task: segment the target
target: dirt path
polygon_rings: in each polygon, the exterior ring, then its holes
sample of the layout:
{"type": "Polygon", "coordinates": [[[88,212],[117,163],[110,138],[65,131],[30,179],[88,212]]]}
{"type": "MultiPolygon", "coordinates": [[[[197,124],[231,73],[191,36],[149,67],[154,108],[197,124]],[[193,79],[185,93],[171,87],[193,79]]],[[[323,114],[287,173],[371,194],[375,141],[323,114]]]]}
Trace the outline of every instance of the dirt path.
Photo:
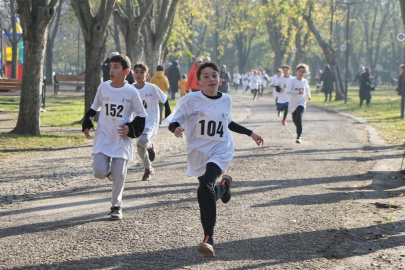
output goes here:
{"type": "Polygon", "coordinates": [[[114,223],[107,219],[111,182],[93,179],[91,175],[91,143],[71,149],[38,152],[10,157],[1,161],[0,198],[0,269],[403,269],[405,265],[405,229],[403,209],[376,208],[374,202],[398,202],[403,194],[403,177],[385,170],[387,166],[378,171],[373,170],[380,160],[397,160],[401,153],[395,152],[392,147],[370,143],[368,133],[357,121],[310,106],[304,115],[303,145],[295,145],[295,132],[291,120],[285,128],[277,116],[272,99],[266,97],[256,102],[251,102],[251,96],[238,93],[234,98],[233,118],[262,135],[267,145],[257,148],[251,139],[243,135],[234,134],[236,154],[229,171],[235,180],[232,201],[227,205],[219,204],[215,239],[216,259],[204,260],[196,251],[196,245],[203,239],[196,196],[197,180],[186,176],[185,141],[174,137],[167,129],[161,129],[155,143],[158,153],[154,167],[156,172],[152,182],[141,182],[142,171],[137,161],[130,165],[124,196],[124,220],[114,223]],[[386,188],[387,176],[392,187],[386,188]]]}

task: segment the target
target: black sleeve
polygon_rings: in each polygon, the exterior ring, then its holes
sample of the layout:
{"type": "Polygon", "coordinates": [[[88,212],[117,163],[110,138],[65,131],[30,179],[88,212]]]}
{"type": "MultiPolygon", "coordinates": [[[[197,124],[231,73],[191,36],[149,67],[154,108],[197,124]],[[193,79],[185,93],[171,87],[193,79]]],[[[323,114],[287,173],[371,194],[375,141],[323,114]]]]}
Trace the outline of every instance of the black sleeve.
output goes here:
{"type": "Polygon", "coordinates": [[[250,130],[243,126],[232,121],[228,126],[229,130],[240,134],[244,134],[250,137],[253,132],[254,131],[250,130]]]}
{"type": "Polygon", "coordinates": [[[169,124],[169,129],[173,134],[175,130],[175,129],[181,125],[177,122],[173,122],[169,124]]]}
{"type": "Polygon", "coordinates": [[[128,137],[133,138],[138,138],[142,133],[144,129],[145,125],[145,117],[141,117],[137,116],[131,123],[126,123],[126,124],[129,128],[129,130],[128,137]]]}
{"type": "Polygon", "coordinates": [[[280,92],[281,88],[279,86],[275,86],[277,92],[280,92]]]}
{"type": "Polygon", "coordinates": [[[165,111],[165,118],[167,118],[171,113],[171,109],[169,104],[169,100],[167,99],[168,100],[164,103],[165,111]]]}
{"type": "Polygon", "coordinates": [[[93,123],[93,119],[94,117],[97,113],[98,112],[90,108],[87,112],[83,120],[82,125],[82,132],[86,129],[90,129],[94,127],[93,123]]]}

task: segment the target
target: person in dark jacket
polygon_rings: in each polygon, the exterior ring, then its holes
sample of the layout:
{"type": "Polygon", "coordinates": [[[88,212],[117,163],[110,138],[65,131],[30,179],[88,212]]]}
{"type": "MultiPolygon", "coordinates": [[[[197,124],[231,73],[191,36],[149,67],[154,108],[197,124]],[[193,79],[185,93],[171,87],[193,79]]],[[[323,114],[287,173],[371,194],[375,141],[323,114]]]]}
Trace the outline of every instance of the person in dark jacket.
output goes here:
{"type": "Polygon", "coordinates": [[[371,85],[373,82],[373,78],[371,75],[371,71],[369,67],[367,67],[366,69],[365,67],[365,72],[361,74],[360,81],[360,88],[359,92],[360,102],[360,106],[358,107],[362,108],[363,102],[365,99],[367,103],[367,106],[370,106],[371,95],[371,91],[372,89],[371,85]]]}
{"type": "Polygon", "coordinates": [[[327,65],[322,73],[320,78],[321,82],[323,82],[322,92],[324,92],[325,96],[325,102],[328,101],[328,95],[329,97],[329,101],[331,101],[332,97],[332,93],[334,90],[334,83],[335,79],[333,74],[329,67],[327,65]]]}
{"type": "MultiPolygon", "coordinates": [[[[103,82],[110,80],[110,57],[111,59],[114,55],[115,56],[120,54],[118,52],[114,52],[109,55],[109,56],[104,62],[101,67],[103,75],[103,82]]],[[[126,80],[127,80],[129,84],[133,84],[134,82],[133,72],[130,67],[130,73],[127,75],[126,80]]]]}
{"type": "Polygon", "coordinates": [[[175,96],[178,91],[178,85],[181,78],[179,67],[179,62],[176,60],[175,59],[172,63],[172,64],[169,69],[168,76],[169,83],[171,92],[171,99],[174,100],[175,98],[175,96]]]}
{"type": "Polygon", "coordinates": [[[223,93],[228,93],[229,87],[230,76],[228,72],[226,72],[226,65],[223,65],[221,66],[220,77],[222,81],[221,85],[219,86],[218,91],[219,91],[223,93]]]}
{"type": "Polygon", "coordinates": [[[402,82],[404,79],[404,74],[405,68],[404,64],[401,64],[400,67],[400,71],[401,73],[399,77],[397,82],[398,84],[398,86],[396,90],[398,94],[398,95],[402,95],[402,82]]]}

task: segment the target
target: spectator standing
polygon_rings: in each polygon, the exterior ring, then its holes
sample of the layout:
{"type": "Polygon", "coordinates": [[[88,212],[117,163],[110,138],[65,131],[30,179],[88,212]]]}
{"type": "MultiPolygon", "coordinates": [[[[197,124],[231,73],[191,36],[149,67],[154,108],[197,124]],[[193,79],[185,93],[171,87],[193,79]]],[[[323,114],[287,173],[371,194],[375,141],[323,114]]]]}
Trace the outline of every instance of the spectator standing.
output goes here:
{"type": "Polygon", "coordinates": [[[369,67],[367,67],[366,69],[365,67],[365,72],[362,73],[361,77],[360,92],[359,90],[360,103],[359,107],[362,108],[363,102],[365,100],[366,100],[367,106],[370,107],[371,93],[373,80],[374,80],[372,76],[371,75],[371,71],[369,67]]]}
{"type": "Polygon", "coordinates": [[[178,92],[178,85],[181,78],[179,67],[179,62],[176,60],[175,59],[172,63],[172,64],[169,69],[168,76],[169,74],[168,78],[171,91],[171,99],[174,100],[177,92],[178,92]]]}
{"type": "Polygon", "coordinates": [[[223,93],[228,93],[229,89],[229,86],[230,76],[228,72],[226,72],[226,65],[222,65],[221,68],[220,75],[220,79],[221,77],[222,82],[218,89],[218,91],[219,91],[223,93]]]}
{"type": "Polygon", "coordinates": [[[326,66],[322,74],[320,79],[323,84],[322,91],[325,95],[325,102],[328,101],[328,97],[329,97],[329,101],[331,101],[332,95],[333,90],[334,92],[334,82],[335,80],[332,72],[328,66],[326,66]]]}
{"type": "Polygon", "coordinates": [[[201,89],[197,84],[197,76],[196,74],[199,67],[202,63],[202,59],[201,58],[197,58],[194,63],[188,74],[187,84],[186,85],[185,90],[188,94],[191,88],[191,92],[201,91],[199,90],[201,89]]]}

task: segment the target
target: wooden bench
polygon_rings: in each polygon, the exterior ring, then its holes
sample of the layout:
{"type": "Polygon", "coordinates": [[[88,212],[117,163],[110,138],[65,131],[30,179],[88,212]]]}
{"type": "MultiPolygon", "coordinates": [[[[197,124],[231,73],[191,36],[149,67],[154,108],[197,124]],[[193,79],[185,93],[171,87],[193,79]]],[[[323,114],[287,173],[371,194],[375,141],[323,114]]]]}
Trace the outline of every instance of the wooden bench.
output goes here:
{"type": "Polygon", "coordinates": [[[59,74],[54,76],[54,95],[57,95],[60,86],[74,86],[77,88],[74,90],[79,91],[84,87],[85,77],[85,75],[71,75],[59,74]]]}
{"type": "Polygon", "coordinates": [[[7,92],[11,90],[19,90],[21,89],[22,81],[21,79],[0,79],[0,91],[7,91],[7,92]]]}

